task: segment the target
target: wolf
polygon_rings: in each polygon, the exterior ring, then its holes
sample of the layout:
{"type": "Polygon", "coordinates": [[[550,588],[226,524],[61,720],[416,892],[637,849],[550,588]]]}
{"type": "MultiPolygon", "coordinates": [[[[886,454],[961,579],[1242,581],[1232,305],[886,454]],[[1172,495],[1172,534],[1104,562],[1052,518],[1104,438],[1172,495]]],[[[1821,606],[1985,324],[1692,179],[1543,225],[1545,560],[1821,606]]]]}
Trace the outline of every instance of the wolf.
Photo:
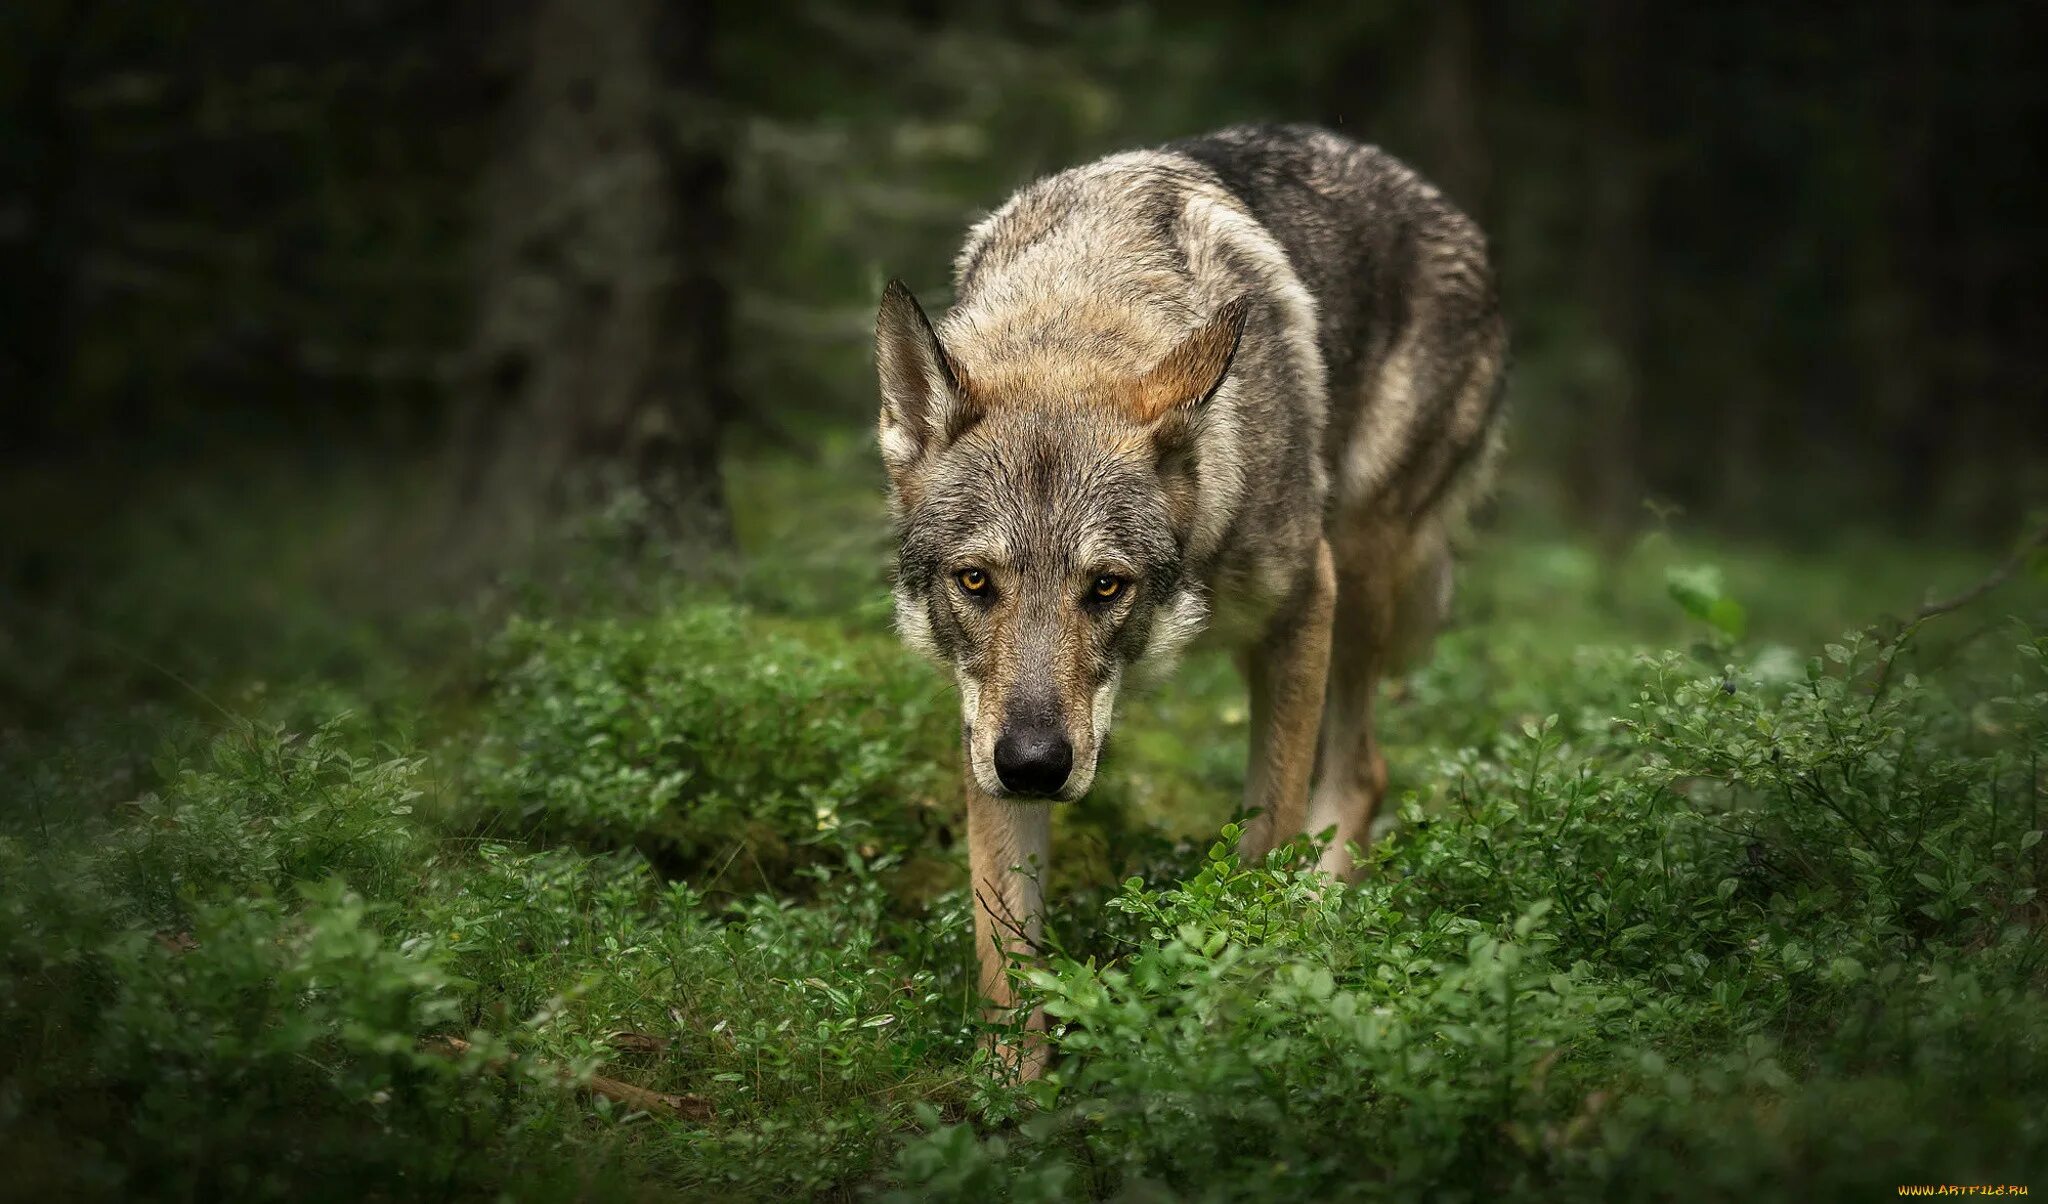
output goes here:
{"type": "MultiPolygon", "coordinates": [[[[1306,126],[1243,126],[1077,166],[1028,185],[970,231],[954,265],[954,304],[935,324],[900,280],[888,283],[878,309],[879,443],[897,541],[893,596],[900,635],[952,673],[961,697],[964,782],[981,990],[993,1009],[1015,1008],[1008,967],[1033,951],[1041,932],[1051,801],[1079,799],[1093,784],[1120,688],[1161,675],[1197,636],[1234,649],[1249,687],[1251,729],[1241,853],[1255,859],[1297,834],[1332,832],[1320,868],[1351,874],[1353,842],[1366,842],[1388,777],[1372,728],[1377,685],[1424,650],[1450,603],[1450,536],[1487,481],[1497,445],[1506,341],[1487,244],[1477,225],[1413,170],[1380,149],[1306,126]]],[[[1033,1074],[1043,1055],[1011,1048],[1012,1062],[1033,1074]]]]}

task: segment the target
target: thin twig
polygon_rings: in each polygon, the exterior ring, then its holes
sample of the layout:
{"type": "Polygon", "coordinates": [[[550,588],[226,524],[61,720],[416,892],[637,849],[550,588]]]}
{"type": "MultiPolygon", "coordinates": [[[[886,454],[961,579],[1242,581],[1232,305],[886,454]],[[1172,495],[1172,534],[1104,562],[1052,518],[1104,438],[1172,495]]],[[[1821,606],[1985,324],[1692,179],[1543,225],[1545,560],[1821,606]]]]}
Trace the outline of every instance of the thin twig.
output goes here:
{"type": "Polygon", "coordinates": [[[163,676],[232,722],[241,718],[184,677],[139,651],[100,630],[87,626],[76,618],[50,607],[19,603],[0,597],[0,605],[32,621],[39,620],[63,626],[84,637],[163,676]]]}
{"type": "Polygon", "coordinates": [[[1914,623],[1959,609],[1967,605],[2002,585],[2020,569],[2034,551],[2048,544],[2048,522],[2043,522],[2017,544],[2012,553],[1988,576],[1973,586],[1947,599],[1929,601],[1922,604],[1914,615],[1914,623]]]}
{"type": "Polygon", "coordinates": [[[1000,912],[988,893],[976,887],[975,894],[976,900],[996,928],[1008,930],[1024,949],[1035,955],[1044,953],[1043,947],[1030,937],[1025,921],[1016,916],[1007,899],[1002,898],[998,888],[994,897],[1000,902],[1000,912]]]}
{"type": "MultiPolygon", "coordinates": [[[[1909,620],[1886,640],[1891,646],[1879,669],[1866,713],[1873,713],[1884,696],[1890,682],[1892,667],[1921,624],[1929,619],[1961,609],[2003,585],[2024,565],[2032,554],[2048,544],[2048,522],[2042,522],[2018,542],[2009,556],[1986,577],[1967,589],[1946,599],[1931,599],[1923,603],[1909,620]]],[[[1884,639],[1876,626],[1870,631],[1884,639]]]]}
{"type": "MultiPolygon", "coordinates": [[[[698,1095],[657,1091],[601,1075],[592,1075],[584,1080],[567,1066],[552,1066],[551,1073],[563,1085],[586,1091],[637,1111],[702,1122],[711,1119],[713,1110],[709,1101],[698,1095]]],[[[454,1056],[464,1055],[474,1048],[467,1040],[450,1035],[438,1035],[422,1039],[422,1048],[430,1052],[454,1056]]],[[[493,1067],[502,1069],[502,1063],[494,1062],[493,1067]]]]}

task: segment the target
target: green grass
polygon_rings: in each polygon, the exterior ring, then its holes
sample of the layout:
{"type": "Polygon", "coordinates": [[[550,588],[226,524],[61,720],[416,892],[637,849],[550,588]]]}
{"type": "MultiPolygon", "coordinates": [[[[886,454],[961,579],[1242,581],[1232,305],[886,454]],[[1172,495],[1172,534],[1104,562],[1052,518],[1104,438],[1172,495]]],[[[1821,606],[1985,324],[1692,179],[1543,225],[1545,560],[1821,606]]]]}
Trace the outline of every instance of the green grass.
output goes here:
{"type": "MultiPolygon", "coordinates": [[[[1198,653],[1169,685],[1127,707],[1094,798],[1059,812],[1047,961],[1027,983],[1056,1019],[1057,1062],[1040,1084],[1005,1083],[981,1053],[956,804],[953,694],[889,638],[880,582],[881,522],[856,443],[806,465],[747,460],[731,473],[746,565],[683,588],[657,569],[621,569],[601,539],[477,609],[404,608],[376,624],[323,588],[335,570],[303,543],[267,542],[230,508],[180,510],[189,538],[169,548],[142,522],[109,580],[15,643],[0,680],[18,697],[0,751],[0,1154],[10,1194],[72,1198],[504,1198],[1299,1199],[1870,1198],[1907,1183],[2032,1183],[2048,1171],[2048,986],[2041,761],[2048,750],[2048,588],[2036,577],[1900,635],[1884,618],[1984,572],[1987,557],[1862,541],[1804,554],[1654,534],[1607,558],[1532,521],[1500,524],[1474,541],[1450,632],[1385,709],[1400,820],[1359,887],[1322,884],[1285,855],[1248,867],[1227,853],[1246,733],[1241,688],[1220,654],[1198,653]],[[635,1114],[561,1082],[600,1068],[618,1080],[702,1098],[709,1120],[635,1114]]],[[[336,529],[348,494],[310,500],[336,529]]]]}

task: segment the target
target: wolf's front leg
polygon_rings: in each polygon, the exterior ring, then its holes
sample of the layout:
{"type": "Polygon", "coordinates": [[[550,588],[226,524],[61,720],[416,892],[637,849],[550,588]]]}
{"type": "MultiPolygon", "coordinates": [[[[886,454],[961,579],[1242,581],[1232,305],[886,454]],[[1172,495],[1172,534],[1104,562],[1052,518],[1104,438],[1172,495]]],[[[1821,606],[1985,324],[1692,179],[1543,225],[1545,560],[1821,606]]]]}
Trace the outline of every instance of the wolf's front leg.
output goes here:
{"type": "Polygon", "coordinates": [[[1327,542],[1319,540],[1313,563],[1261,642],[1247,653],[1246,668],[1251,704],[1251,751],[1246,783],[1246,807],[1256,811],[1245,827],[1239,851],[1247,861],[1261,858],[1276,845],[1303,832],[1327,679],[1336,588],[1332,554],[1327,542]]]}
{"type": "MultiPolygon", "coordinates": [[[[979,983],[991,1019],[1009,1019],[1017,1004],[1008,970],[1013,961],[1033,961],[1038,955],[1043,913],[1042,873],[1049,856],[1050,804],[996,798],[979,789],[970,772],[964,774],[979,983]]],[[[998,1044],[997,1054],[1024,1078],[1036,1078],[1044,1069],[1047,1053],[1042,1036],[1045,1020],[1042,1010],[1034,1010],[1026,1024],[1026,1036],[1020,1045],[998,1044]]]]}

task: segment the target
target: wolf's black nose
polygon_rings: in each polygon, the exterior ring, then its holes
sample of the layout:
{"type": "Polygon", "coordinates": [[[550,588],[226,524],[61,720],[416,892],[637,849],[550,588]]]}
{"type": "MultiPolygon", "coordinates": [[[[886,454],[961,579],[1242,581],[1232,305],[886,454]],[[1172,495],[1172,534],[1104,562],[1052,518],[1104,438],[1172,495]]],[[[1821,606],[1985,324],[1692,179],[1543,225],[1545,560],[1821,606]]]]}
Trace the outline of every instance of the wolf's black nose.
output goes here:
{"type": "Polygon", "coordinates": [[[993,758],[998,777],[1005,788],[1021,794],[1050,796],[1057,793],[1067,780],[1073,761],[1072,748],[1064,733],[1056,727],[1039,727],[1008,728],[997,740],[993,758]]]}

